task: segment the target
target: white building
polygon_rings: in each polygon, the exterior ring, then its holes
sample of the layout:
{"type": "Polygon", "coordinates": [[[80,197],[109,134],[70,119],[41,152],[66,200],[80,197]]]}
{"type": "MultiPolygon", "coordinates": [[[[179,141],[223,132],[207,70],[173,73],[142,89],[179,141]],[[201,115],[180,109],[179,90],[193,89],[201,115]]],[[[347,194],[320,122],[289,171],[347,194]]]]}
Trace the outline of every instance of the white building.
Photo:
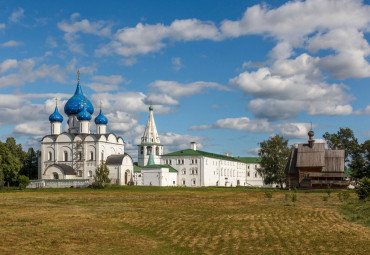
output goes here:
{"type": "Polygon", "coordinates": [[[145,131],[138,148],[138,164],[135,168],[134,179],[134,185],[172,186],[191,186],[195,187],[208,186],[224,186],[228,187],[245,186],[264,186],[262,177],[258,174],[257,170],[260,166],[260,158],[252,157],[235,157],[211,153],[198,150],[195,142],[190,143],[190,149],[181,150],[163,155],[163,146],[160,142],[160,139],[155,125],[152,105],[149,109],[149,117],[145,131]]]}
{"type": "Polygon", "coordinates": [[[100,114],[95,118],[96,134],[92,133],[90,123],[94,109],[90,101],[84,97],[78,75],[78,81],[75,93],[68,101],[65,106],[64,110],[68,117],[68,132],[61,132],[62,128],[63,116],[59,113],[57,104],[54,113],[50,115],[49,120],[51,124],[51,134],[42,138],[41,145],[41,154],[39,160],[39,179],[78,180],[88,180],[91,184],[97,168],[102,162],[106,163],[110,171],[110,176],[112,183],[123,185],[128,184],[132,182],[133,170],[133,159],[124,151],[124,142],[122,138],[106,131],[108,120],[104,115],[100,105],[100,114]]]}

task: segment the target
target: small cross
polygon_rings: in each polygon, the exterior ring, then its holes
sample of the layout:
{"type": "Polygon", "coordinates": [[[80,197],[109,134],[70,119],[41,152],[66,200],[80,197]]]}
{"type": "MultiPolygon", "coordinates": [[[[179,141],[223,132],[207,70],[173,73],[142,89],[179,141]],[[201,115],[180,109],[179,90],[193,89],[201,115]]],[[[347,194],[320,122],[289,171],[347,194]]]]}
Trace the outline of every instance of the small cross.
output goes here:
{"type": "Polygon", "coordinates": [[[56,107],[58,104],[58,98],[55,98],[56,103],[56,107]]]}
{"type": "Polygon", "coordinates": [[[102,101],[100,101],[100,109],[102,109],[102,101]]]}
{"type": "Polygon", "coordinates": [[[80,79],[80,72],[79,68],[77,72],[78,76],[78,82],[80,79]]]}

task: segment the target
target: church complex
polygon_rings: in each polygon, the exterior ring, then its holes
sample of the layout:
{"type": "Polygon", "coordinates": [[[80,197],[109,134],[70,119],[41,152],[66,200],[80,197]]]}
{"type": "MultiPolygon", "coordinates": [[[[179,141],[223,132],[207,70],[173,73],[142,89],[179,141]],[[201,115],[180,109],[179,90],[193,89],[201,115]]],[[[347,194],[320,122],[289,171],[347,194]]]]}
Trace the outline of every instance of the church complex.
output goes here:
{"type": "Polygon", "coordinates": [[[205,186],[225,186],[229,187],[242,186],[263,186],[263,178],[256,172],[260,165],[260,158],[252,157],[233,157],[229,155],[222,155],[198,150],[195,142],[188,141],[190,148],[165,154],[156,127],[154,119],[154,106],[149,106],[149,116],[145,131],[138,146],[138,162],[134,162],[131,156],[125,152],[125,143],[123,138],[113,133],[107,133],[108,120],[103,113],[102,105],[100,105],[100,112],[94,119],[96,131],[92,132],[91,122],[93,118],[94,108],[89,99],[84,96],[81,85],[78,71],[78,81],[75,93],[65,104],[64,111],[67,116],[68,132],[62,132],[63,117],[59,112],[57,103],[54,111],[50,116],[51,133],[43,137],[41,143],[41,154],[39,158],[39,180],[31,185],[38,187],[52,187],[87,186],[93,182],[95,171],[100,164],[105,163],[110,171],[109,176],[112,184],[125,185],[182,186],[198,187],[205,186]]]}

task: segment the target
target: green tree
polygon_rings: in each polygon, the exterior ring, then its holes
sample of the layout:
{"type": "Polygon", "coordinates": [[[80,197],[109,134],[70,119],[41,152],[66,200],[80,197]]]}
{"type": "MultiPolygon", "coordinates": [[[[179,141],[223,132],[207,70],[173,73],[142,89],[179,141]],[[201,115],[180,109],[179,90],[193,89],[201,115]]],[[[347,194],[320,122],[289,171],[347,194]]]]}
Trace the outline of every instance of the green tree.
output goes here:
{"type": "Polygon", "coordinates": [[[19,175],[18,178],[18,180],[19,188],[22,189],[26,188],[30,182],[30,180],[27,176],[23,175],[19,175]]]}
{"type": "Polygon", "coordinates": [[[359,181],[359,186],[356,190],[357,196],[358,194],[359,199],[364,200],[370,196],[370,178],[365,177],[359,181]]]}
{"type": "Polygon", "coordinates": [[[359,144],[357,139],[354,135],[353,131],[348,128],[340,128],[338,132],[331,134],[326,132],[323,136],[327,143],[329,148],[335,150],[339,149],[341,150],[345,150],[345,160],[346,164],[352,171],[353,177],[357,178],[361,178],[367,175],[366,167],[365,152],[364,145],[359,144]]]}
{"type": "Polygon", "coordinates": [[[33,148],[29,148],[28,151],[25,156],[22,169],[20,170],[20,174],[24,175],[30,178],[31,179],[37,179],[38,177],[38,155],[39,151],[36,152],[33,148]]]}
{"type": "Polygon", "coordinates": [[[109,178],[109,170],[106,164],[102,163],[96,170],[94,177],[94,181],[93,186],[95,188],[103,188],[110,184],[111,180],[109,178]]]}
{"type": "Polygon", "coordinates": [[[2,160],[0,155],[0,190],[4,185],[4,176],[1,166],[1,162],[2,160]]]}
{"type": "Polygon", "coordinates": [[[370,178],[370,140],[366,140],[362,145],[364,153],[365,165],[363,173],[364,178],[365,176],[369,178],[370,178]]]}
{"type": "Polygon", "coordinates": [[[257,169],[258,173],[263,176],[265,184],[271,184],[278,183],[282,189],[286,179],[284,170],[287,163],[290,152],[290,150],[288,147],[288,140],[283,138],[282,136],[278,135],[271,137],[267,140],[260,143],[259,155],[261,158],[261,168],[257,169]]]}
{"type": "Polygon", "coordinates": [[[0,169],[1,169],[4,176],[4,180],[7,184],[9,188],[11,183],[13,183],[17,181],[18,174],[22,166],[22,164],[18,157],[15,156],[8,147],[6,143],[4,143],[0,142],[0,158],[1,156],[0,169]]]}

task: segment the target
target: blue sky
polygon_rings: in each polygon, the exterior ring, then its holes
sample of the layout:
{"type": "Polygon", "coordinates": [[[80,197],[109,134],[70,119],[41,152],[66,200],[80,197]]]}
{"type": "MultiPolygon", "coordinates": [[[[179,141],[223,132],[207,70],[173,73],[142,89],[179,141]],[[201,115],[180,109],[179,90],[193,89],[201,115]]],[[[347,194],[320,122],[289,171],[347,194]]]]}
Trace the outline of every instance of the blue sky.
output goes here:
{"type": "Polygon", "coordinates": [[[41,137],[51,132],[48,118],[55,106],[55,97],[59,99],[59,109],[62,114],[64,105],[74,92],[77,80],[76,70],[80,69],[83,90],[95,107],[95,117],[98,112],[99,102],[103,102],[103,111],[109,120],[108,129],[124,138],[128,152],[134,156],[148,117],[148,105],[153,102],[157,127],[167,152],[189,147],[191,141],[197,141],[204,150],[216,153],[231,153],[235,155],[255,155],[260,142],[275,134],[281,134],[292,143],[305,141],[312,121],[316,139],[321,139],[324,132],[337,132],[340,126],[352,128],[361,142],[370,138],[370,103],[369,97],[370,57],[369,34],[370,30],[369,1],[333,1],[311,0],[302,1],[88,1],[0,1],[0,139],[13,136],[26,147],[39,147],[41,137]]]}

